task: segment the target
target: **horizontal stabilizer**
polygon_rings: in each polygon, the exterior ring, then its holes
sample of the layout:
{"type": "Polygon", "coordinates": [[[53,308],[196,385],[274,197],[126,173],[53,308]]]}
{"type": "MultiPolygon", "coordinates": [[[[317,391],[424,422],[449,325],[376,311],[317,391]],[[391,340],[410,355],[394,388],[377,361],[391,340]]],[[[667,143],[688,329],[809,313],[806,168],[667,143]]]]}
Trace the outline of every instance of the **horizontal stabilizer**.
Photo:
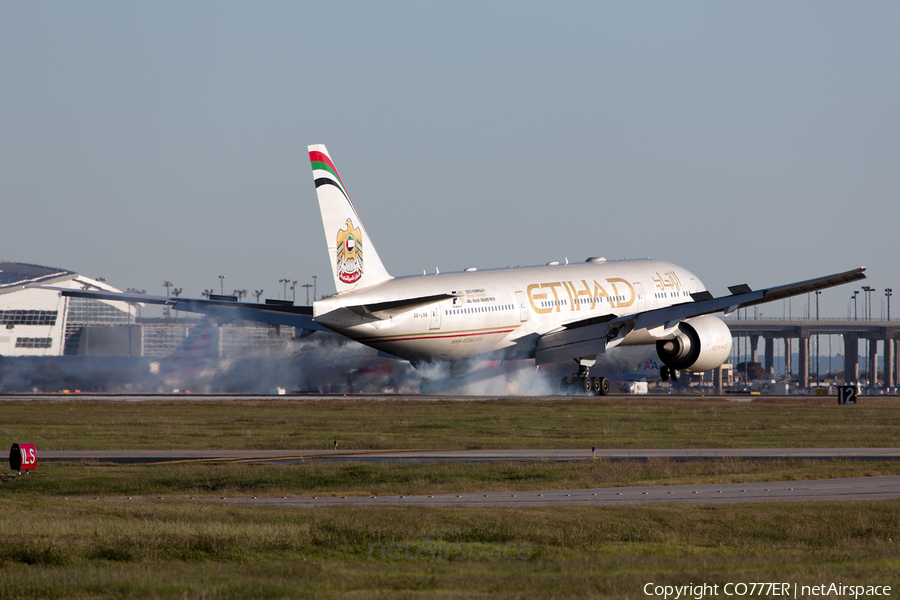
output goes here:
{"type": "Polygon", "coordinates": [[[400,310],[406,310],[420,306],[424,306],[445,300],[463,296],[464,294],[457,292],[449,293],[387,301],[358,305],[348,305],[344,307],[359,314],[366,313],[370,314],[400,310]]]}
{"type": "Polygon", "coordinates": [[[216,316],[227,319],[237,319],[277,325],[293,326],[298,328],[325,331],[329,331],[312,320],[312,307],[277,304],[262,304],[244,303],[228,300],[185,299],[138,294],[62,288],[44,287],[59,292],[63,296],[142,304],[165,305],[176,310],[216,316]]]}

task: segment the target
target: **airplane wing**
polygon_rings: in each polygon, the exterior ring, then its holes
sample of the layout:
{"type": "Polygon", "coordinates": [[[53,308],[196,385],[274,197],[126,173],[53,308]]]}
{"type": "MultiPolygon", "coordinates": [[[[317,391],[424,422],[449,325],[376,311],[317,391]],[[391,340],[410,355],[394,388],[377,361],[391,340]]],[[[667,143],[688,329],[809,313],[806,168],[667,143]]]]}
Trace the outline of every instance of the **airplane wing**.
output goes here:
{"type": "Polygon", "coordinates": [[[142,294],[108,292],[95,290],[84,290],[50,287],[41,288],[60,292],[62,296],[147,304],[166,305],[178,310],[216,316],[227,319],[238,319],[280,325],[292,326],[309,330],[330,331],[312,320],[312,307],[270,303],[262,304],[246,303],[228,300],[183,299],[170,297],[150,296],[142,294]]]}
{"type": "Polygon", "coordinates": [[[693,301],[668,307],[617,317],[609,315],[569,323],[563,329],[546,334],[539,339],[536,351],[537,364],[542,364],[600,354],[620,343],[628,333],[638,330],[647,330],[649,336],[657,340],[670,338],[675,334],[679,323],[688,318],[722,312],[727,315],[738,309],[783,299],[860,280],[865,279],[865,266],[845,272],[770,288],[754,291],[745,284],[729,287],[730,295],[715,298],[708,291],[692,294],[693,301]]]}

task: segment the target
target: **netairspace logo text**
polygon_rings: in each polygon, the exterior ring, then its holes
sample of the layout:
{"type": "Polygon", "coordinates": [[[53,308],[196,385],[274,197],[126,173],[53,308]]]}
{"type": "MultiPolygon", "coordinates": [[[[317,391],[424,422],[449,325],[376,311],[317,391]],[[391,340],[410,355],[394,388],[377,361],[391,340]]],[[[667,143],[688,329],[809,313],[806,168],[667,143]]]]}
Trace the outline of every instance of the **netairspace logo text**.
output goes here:
{"type": "Polygon", "coordinates": [[[891,586],[871,585],[846,585],[842,583],[824,583],[816,585],[801,585],[796,583],[778,582],[743,582],[720,584],[690,584],[678,586],[660,585],[651,582],[644,585],[643,591],[646,596],[661,597],[665,600],[676,600],[693,598],[695,600],[712,597],[777,597],[790,598],[823,596],[852,598],[879,597],[891,596],[891,586]]]}

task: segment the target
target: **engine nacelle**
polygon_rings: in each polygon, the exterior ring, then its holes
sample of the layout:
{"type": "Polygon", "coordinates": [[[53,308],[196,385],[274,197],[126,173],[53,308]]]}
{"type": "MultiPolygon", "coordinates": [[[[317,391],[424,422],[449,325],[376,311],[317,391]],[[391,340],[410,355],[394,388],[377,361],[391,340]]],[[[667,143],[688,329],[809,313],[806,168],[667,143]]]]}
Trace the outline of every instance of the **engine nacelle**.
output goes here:
{"type": "Polygon", "coordinates": [[[701,372],[712,370],[725,362],[730,354],[732,343],[732,337],[728,326],[716,316],[707,315],[684,320],[680,323],[674,338],[656,341],[657,352],[664,365],[680,371],[701,372]]]}

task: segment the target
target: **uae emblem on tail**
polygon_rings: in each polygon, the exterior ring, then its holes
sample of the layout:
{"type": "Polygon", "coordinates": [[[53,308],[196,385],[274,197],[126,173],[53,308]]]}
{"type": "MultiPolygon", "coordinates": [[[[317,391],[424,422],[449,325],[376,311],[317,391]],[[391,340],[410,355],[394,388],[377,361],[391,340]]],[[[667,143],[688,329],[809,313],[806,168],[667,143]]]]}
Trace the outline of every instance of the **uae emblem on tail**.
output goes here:
{"type": "Polygon", "coordinates": [[[361,242],[361,233],[359,229],[354,227],[349,217],[346,221],[346,228],[338,231],[336,242],[337,256],[337,272],[339,280],[345,283],[354,283],[360,279],[363,273],[363,250],[361,242]]]}

